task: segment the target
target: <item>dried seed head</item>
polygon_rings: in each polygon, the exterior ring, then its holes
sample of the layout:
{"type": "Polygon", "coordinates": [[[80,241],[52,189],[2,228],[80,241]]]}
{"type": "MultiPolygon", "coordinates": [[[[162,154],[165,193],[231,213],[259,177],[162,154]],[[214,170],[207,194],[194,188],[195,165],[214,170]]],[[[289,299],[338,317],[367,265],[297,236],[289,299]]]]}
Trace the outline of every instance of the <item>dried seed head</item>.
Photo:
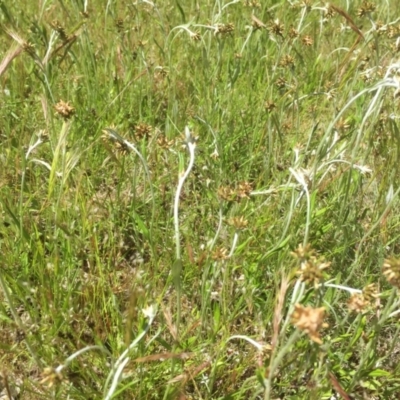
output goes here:
{"type": "Polygon", "coordinates": [[[301,40],[304,45],[308,47],[313,45],[314,41],[312,37],[308,35],[304,35],[306,36],[303,36],[301,40]]]}
{"type": "Polygon", "coordinates": [[[364,287],[362,293],[365,299],[370,302],[379,298],[380,294],[379,293],[378,286],[375,282],[364,287]]]}
{"type": "Polygon", "coordinates": [[[127,154],[130,150],[128,146],[123,142],[118,141],[114,141],[115,149],[115,151],[119,154],[123,155],[123,156],[127,154]]]}
{"type": "Polygon", "coordinates": [[[24,50],[25,51],[30,54],[34,54],[34,44],[33,44],[29,42],[23,42],[22,46],[24,50]]]}
{"type": "Polygon", "coordinates": [[[267,101],[264,106],[264,107],[267,112],[271,112],[276,108],[276,104],[272,101],[267,101]]]}
{"type": "Polygon", "coordinates": [[[235,193],[230,187],[226,186],[220,186],[218,190],[218,195],[222,200],[229,201],[233,201],[235,197],[235,193]]]}
{"type": "Polygon", "coordinates": [[[400,260],[397,259],[393,257],[389,259],[385,259],[384,262],[382,269],[383,274],[387,280],[389,284],[397,288],[400,288],[400,260]]]}
{"type": "Polygon", "coordinates": [[[135,136],[137,140],[141,140],[143,138],[147,139],[150,135],[152,131],[152,126],[148,125],[144,123],[139,123],[135,128],[135,136]]]}
{"type": "Polygon", "coordinates": [[[389,39],[394,38],[398,36],[400,32],[399,31],[399,27],[397,26],[389,25],[387,29],[387,35],[389,39]]]}
{"type": "Polygon", "coordinates": [[[294,58],[290,55],[284,55],[280,61],[280,66],[285,67],[290,67],[294,66],[294,58]]]}
{"type": "Polygon", "coordinates": [[[241,230],[245,229],[248,225],[248,221],[242,216],[238,217],[234,217],[228,220],[228,224],[234,226],[236,230],[241,230]]]}
{"type": "Polygon", "coordinates": [[[222,35],[226,35],[231,34],[234,30],[234,24],[232,23],[229,23],[225,24],[217,24],[216,27],[214,34],[215,35],[219,34],[222,35]]]}
{"type": "Polygon", "coordinates": [[[163,135],[157,139],[157,141],[158,145],[163,148],[165,149],[169,149],[174,143],[174,141],[173,140],[169,140],[163,135]]]}
{"type": "Polygon", "coordinates": [[[279,36],[283,36],[284,30],[284,25],[278,20],[280,19],[277,19],[275,20],[269,24],[269,32],[279,36]]]}
{"type": "Polygon", "coordinates": [[[68,40],[68,36],[64,28],[58,20],[53,20],[50,24],[50,25],[59,35],[62,41],[64,42],[68,40]]]}
{"type": "Polygon", "coordinates": [[[65,119],[68,119],[72,117],[75,113],[75,108],[70,105],[69,102],[65,102],[62,100],[60,100],[54,107],[56,111],[57,115],[58,114],[65,119]]]}
{"type": "Polygon", "coordinates": [[[299,277],[300,280],[314,286],[316,288],[319,286],[320,282],[324,280],[324,271],[330,267],[331,262],[326,262],[321,258],[317,258],[315,250],[313,250],[309,244],[304,247],[300,244],[295,251],[291,253],[298,260],[300,267],[296,273],[299,277]]]}
{"type": "Polygon", "coordinates": [[[245,181],[240,183],[239,184],[237,190],[237,194],[239,198],[250,198],[250,194],[252,190],[252,186],[249,182],[245,181]]]}
{"type": "Polygon", "coordinates": [[[285,87],[287,83],[286,79],[283,77],[278,78],[275,82],[276,86],[281,89],[285,87]]]}
{"type": "Polygon", "coordinates": [[[315,257],[316,253],[314,249],[312,249],[310,244],[307,244],[304,248],[302,244],[299,244],[297,249],[292,252],[291,255],[295,257],[301,262],[302,262],[310,258],[315,257]]]}
{"type": "Polygon", "coordinates": [[[299,35],[299,33],[292,25],[289,30],[289,33],[288,34],[291,39],[294,39],[298,37],[299,35]]]}
{"type": "Polygon", "coordinates": [[[311,340],[319,344],[323,344],[319,332],[321,328],[328,327],[323,321],[325,313],[325,309],[322,307],[319,308],[305,307],[300,304],[296,304],[295,309],[291,317],[291,323],[297,328],[305,332],[309,336],[311,340]]]}
{"type": "Polygon", "coordinates": [[[357,16],[362,17],[366,16],[374,11],[375,11],[376,7],[375,4],[372,3],[366,0],[364,0],[362,6],[358,9],[357,14],[357,16]]]}
{"type": "Polygon", "coordinates": [[[194,41],[200,41],[201,39],[201,35],[197,32],[190,32],[190,38],[194,41]]]}
{"type": "Polygon", "coordinates": [[[216,261],[223,261],[229,258],[229,254],[228,250],[224,247],[220,247],[215,250],[212,255],[212,259],[216,261]]]}
{"type": "Polygon", "coordinates": [[[339,133],[345,131],[347,131],[351,126],[347,119],[343,118],[340,118],[338,122],[336,123],[335,128],[339,133]]]}
{"type": "Polygon", "coordinates": [[[356,313],[360,313],[364,312],[367,307],[369,306],[369,302],[367,301],[362,293],[356,293],[352,294],[347,303],[348,307],[351,311],[355,311],[356,313]]]}
{"type": "Polygon", "coordinates": [[[314,286],[316,288],[318,287],[320,282],[324,279],[323,271],[331,266],[329,262],[319,262],[315,257],[311,257],[311,258],[307,260],[302,262],[300,268],[296,273],[299,277],[300,280],[314,286]]]}
{"type": "Polygon", "coordinates": [[[379,36],[381,36],[387,33],[388,27],[381,21],[377,21],[375,24],[375,30],[379,36]]]}
{"type": "Polygon", "coordinates": [[[326,19],[329,19],[333,17],[336,13],[333,7],[329,4],[327,4],[324,10],[324,15],[326,19]]]}

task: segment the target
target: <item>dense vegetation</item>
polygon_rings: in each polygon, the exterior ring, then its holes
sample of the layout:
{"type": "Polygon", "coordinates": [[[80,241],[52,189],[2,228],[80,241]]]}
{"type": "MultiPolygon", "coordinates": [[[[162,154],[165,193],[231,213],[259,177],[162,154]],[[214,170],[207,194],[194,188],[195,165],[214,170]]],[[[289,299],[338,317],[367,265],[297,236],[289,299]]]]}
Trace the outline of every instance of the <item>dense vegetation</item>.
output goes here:
{"type": "Polygon", "coordinates": [[[199,1],[0,0],[0,217],[0,390],[4,398],[37,399],[397,399],[400,391],[399,337],[400,237],[400,134],[399,125],[400,63],[396,63],[400,49],[400,6],[396,0],[378,2],[337,0],[329,4],[313,0],[239,1],[205,0],[199,1]]]}

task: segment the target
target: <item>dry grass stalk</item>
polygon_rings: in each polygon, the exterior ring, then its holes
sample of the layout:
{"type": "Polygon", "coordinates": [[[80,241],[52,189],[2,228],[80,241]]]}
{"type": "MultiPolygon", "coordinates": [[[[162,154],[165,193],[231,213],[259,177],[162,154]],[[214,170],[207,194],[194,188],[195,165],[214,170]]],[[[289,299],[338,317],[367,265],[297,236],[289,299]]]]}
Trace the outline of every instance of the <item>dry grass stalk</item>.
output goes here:
{"type": "Polygon", "coordinates": [[[22,53],[24,49],[20,45],[16,45],[14,44],[10,49],[4,58],[0,65],[0,76],[4,75],[3,74],[7,69],[11,63],[18,55],[22,53]]]}
{"type": "Polygon", "coordinates": [[[271,351],[275,351],[274,350],[277,344],[280,328],[280,323],[282,319],[282,310],[284,306],[285,297],[288,287],[288,280],[285,276],[282,280],[280,289],[278,295],[277,299],[277,303],[274,311],[273,326],[273,336],[271,342],[271,347],[272,347],[271,351]]]}

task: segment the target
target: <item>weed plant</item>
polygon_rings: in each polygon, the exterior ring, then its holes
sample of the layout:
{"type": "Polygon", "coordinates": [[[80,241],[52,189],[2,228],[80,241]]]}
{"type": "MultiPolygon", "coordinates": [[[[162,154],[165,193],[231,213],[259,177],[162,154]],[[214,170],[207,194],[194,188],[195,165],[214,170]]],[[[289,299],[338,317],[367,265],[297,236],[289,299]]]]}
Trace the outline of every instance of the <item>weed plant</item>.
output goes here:
{"type": "Polygon", "coordinates": [[[400,391],[399,335],[400,285],[400,133],[399,126],[400,62],[400,7],[398,1],[336,0],[330,4],[315,0],[238,1],[208,0],[198,1],[0,0],[0,365],[2,398],[15,399],[398,399],[400,391]]]}

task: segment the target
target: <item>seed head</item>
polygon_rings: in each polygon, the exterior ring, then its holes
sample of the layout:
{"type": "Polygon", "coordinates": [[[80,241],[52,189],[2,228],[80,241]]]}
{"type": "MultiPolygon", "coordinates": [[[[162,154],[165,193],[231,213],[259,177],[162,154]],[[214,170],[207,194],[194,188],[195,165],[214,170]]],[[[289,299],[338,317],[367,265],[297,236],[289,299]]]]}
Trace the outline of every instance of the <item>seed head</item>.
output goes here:
{"type": "Polygon", "coordinates": [[[365,298],[363,294],[361,293],[356,293],[352,294],[347,303],[349,310],[354,311],[357,313],[362,313],[368,307],[369,303],[365,298]]]}
{"type": "Polygon", "coordinates": [[[75,108],[70,105],[69,102],[65,102],[62,100],[60,100],[54,107],[56,111],[57,115],[58,114],[65,119],[68,119],[72,117],[75,113],[75,108]]]}
{"type": "Polygon", "coordinates": [[[303,36],[301,40],[302,42],[305,46],[309,47],[313,45],[314,41],[312,37],[308,35],[304,35],[306,36],[303,36]]]}
{"type": "Polygon", "coordinates": [[[298,37],[299,35],[299,33],[292,25],[289,30],[289,33],[288,34],[291,39],[294,39],[298,37]]]}
{"type": "Polygon", "coordinates": [[[290,67],[294,66],[294,58],[290,55],[285,55],[280,61],[280,66],[285,67],[290,67]]]}
{"type": "Polygon", "coordinates": [[[300,280],[314,286],[316,288],[319,286],[320,282],[324,280],[324,271],[330,267],[331,262],[326,262],[322,259],[317,258],[316,253],[308,243],[305,247],[299,245],[297,249],[293,252],[291,254],[298,259],[300,266],[296,273],[299,277],[300,280]]]}
{"type": "Polygon", "coordinates": [[[190,38],[194,41],[200,41],[201,39],[201,35],[197,32],[190,32],[190,38]]]}
{"type": "Polygon", "coordinates": [[[157,139],[157,141],[158,145],[163,148],[165,149],[169,149],[174,143],[174,141],[173,140],[169,140],[163,135],[157,139]]]}
{"type": "Polygon", "coordinates": [[[280,89],[284,88],[286,86],[287,82],[285,78],[283,77],[279,77],[275,82],[276,86],[280,89]]]}
{"type": "Polygon", "coordinates": [[[325,313],[325,308],[321,307],[319,308],[305,307],[300,304],[296,304],[295,309],[291,317],[291,323],[297,328],[305,332],[309,336],[311,340],[319,344],[323,344],[319,332],[321,328],[328,327],[323,321],[325,313]]]}
{"type": "Polygon", "coordinates": [[[387,279],[388,283],[395,287],[400,288],[400,260],[397,259],[392,257],[393,258],[385,259],[384,262],[382,269],[382,272],[386,279],[387,279]]]}
{"type": "Polygon", "coordinates": [[[278,20],[280,19],[277,19],[270,23],[268,30],[269,28],[270,33],[272,33],[279,36],[283,36],[284,30],[284,25],[278,20]]]}
{"type": "Polygon", "coordinates": [[[272,101],[267,101],[264,106],[265,110],[269,113],[273,111],[276,108],[276,104],[272,101]]]}
{"type": "Polygon", "coordinates": [[[222,200],[229,201],[233,201],[235,197],[235,193],[233,189],[228,186],[220,186],[218,190],[218,195],[222,200]]]}
{"type": "Polygon", "coordinates": [[[50,24],[53,29],[59,34],[60,38],[63,42],[68,41],[68,36],[64,28],[61,23],[57,20],[53,20],[50,24]]]}
{"type": "Polygon", "coordinates": [[[364,0],[362,6],[358,9],[357,14],[357,16],[362,17],[366,16],[374,11],[375,11],[376,7],[375,4],[372,3],[366,0],[364,0]]]}
{"type": "Polygon", "coordinates": [[[137,140],[142,140],[140,139],[145,138],[147,139],[150,135],[152,131],[152,126],[148,125],[144,123],[139,123],[135,128],[135,136],[137,140]]]}
{"type": "Polygon", "coordinates": [[[228,250],[224,247],[220,247],[214,251],[212,255],[212,259],[216,261],[223,261],[229,258],[229,254],[228,250]]]}
{"type": "Polygon", "coordinates": [[[234,24],[232,23],[229,23],[225,24],[217,24],[216,27],[214,34],[215,35],[219,34],[220,35],[226,35],[231,34],[234,30],[234,24]]]}
{"type": "Polygon", "coordinates": [[[248,225],[248,221],[242,216],[238,217],[234,217],[228,220],[228,224],[234,226],[236,230],[241,230],[245,229],[248,225]]]}
{"type": "Polygon", "coordinates": [[[250,194],[252,190],[252,186],[249,182],[245,181],[240,183],[239,184],[237,190],[237,194],[239,198],[250,198],[250,194]]]}
{"type": "Polygon", "coordinates": [[[362,293],[365,299],[370,302],[377,299],[380,295],[379,294],[378,286],[375,282],[364,287],[362,293]]]}

